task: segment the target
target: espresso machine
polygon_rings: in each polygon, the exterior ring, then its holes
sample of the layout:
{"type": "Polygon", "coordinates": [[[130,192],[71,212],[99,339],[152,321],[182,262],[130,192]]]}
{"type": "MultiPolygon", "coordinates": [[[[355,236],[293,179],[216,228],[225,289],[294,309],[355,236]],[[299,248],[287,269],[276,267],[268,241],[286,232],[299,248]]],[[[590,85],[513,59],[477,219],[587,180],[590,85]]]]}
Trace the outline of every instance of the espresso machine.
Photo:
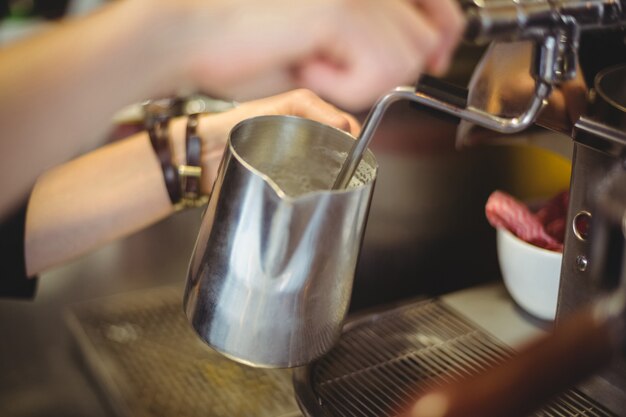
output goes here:
{"type": "MultiPolygon", "coordinates": [[[[566,231],[557,313],[557,326],[561,319],[602,293],[619,290],[624,237],[619,220],[609,220],[606,211],[612,210],[608,201],[619,199],[620,189],[626,187],[621,173],[626,168],[624,159],[626,148],[626,64],[618,65],[602,70],[596,75],[587,113],[583,115],[576,121],[571,134],[574,144],[569,204],[567,222],[570,226],[566,231]],[[613,222],[613,226],[607,228],[605,224],[613,222]]],[[[617,410],[623,410],[626,403],[626,363],[623,358],[618,358],[608,371],[588,382],[583,389],[595,398],[617,410]]],[[[620,58],[626,63],[626,54],[620,58]]]]}
{"type": "MultiPolygon", "coordinates": [[[[556,328],[572,313],[604,294],[623,290],[623,275],[624,227],[624,207],[621,189],[625,188],[626,150],[626,23],[626,2],[622,1],[524,1],[508,2],[496,1],[477,4],[469,11],[469,25],[466,38],[477,41],[508,41],[531,40],[534,55],[530,71],[536,84],[533,97],[524,113],[512,119],[508,124],[492,120],[476,122],[481,126],[501,132],[511,131],[515,120],[521,125],[533,123],[570,137],[573,142],[570,194],[556,320],[556,328]],[[542,112],[550,113],[546,99],[550,91],[576,79],[587,92],[579,96],[565,95],[565,115],[558,123],[555,118],[541,117],[542,112]],[[569,117],[569,123],[562,121],[569,117]]],[[[618,415],[626,414],[626,360],[619,354],[606,371],[592,378],[580,387],[581,391],[603,404],[618,415]]],[[[477,101],[486,105],[494,100],[500,100],[498,108],[507,109],[506,100],[501,97],[483,97],[477,101]]],[[[471,137],[466,122],[464,136],[471,137]]]]}
{"type": "MultiPolygon", "coordinates": [[[[544,127],[570,136],[573,141],[572,165],[569,201],[556,321],[557,327],[570,314],[600,295],[618,289],[620,277],[624,236],[616,219],[608,220],[609,201],[617,200],[620,188],[626,187],[621,171],[625,170],[626,142],[626,33],[624,29],[626,14],[626,3],[617,1],[555,1],[546,2],[528,1],[513,5],[495,2],[476,8],[470,22],[468,37],[476,39],[498,39],[502,40],[535,39],[535,52],[535,79],[542,80],[555,87],[578,76],[579,80],[585,79],[587,94],[584,102],[577,102],[570,96],[565,107],[576,107],[577,111],[569,113],[572,126],[536,117],[535,122],[544,127]],[[553,66],[548,65],[548,74],[542,73],[541,62],[549,58],[546,52],[553,41],[556,45],[553,66]]],[[[626,408],[626,362],[619,356],[608,370],[588,381],[580,389],[620,415],[626,408]]],[[[539,81],[535,97],[540,97],[539,81]]]]}
{"type": "MultiPolygon", "coordinates": [[[[372,110],[364,126],[365,135],[377,126],[369,120],[377,120],[392,102],[408,100],[426,109],[455,117],[461,121],[457,136],[460,145],[478,142],[471,137],[476,136],[483,140],[497,132],[497,138],[539,126],[561,134],[573,143],[571,185],[555,328],[572,326],[569,317],[583,306],[609,295],[624,291],[625,207],[622,188],[626,187],[626,66],[626,1],[590,0],[508,1],[494,0],[467,4],[468,25],[465,40],[478,43],[491,43],[491,53],[497,48],[502,59],[517,59],[516,53],[527,50],[532,54],[529,67],[532,86],[525,102],[515,91],[507,95],[500,89],[489,89],[489,79],[505,75],[514,84],[517,80],[509,74],[475,74],[466,94],[454,86],[426,77],[415,87],[400,87],[381,98],[372,110]],[[564,107],[554,110],[550,97],[555,91],[569,88],[577,82],[581,95],[564,94],[564,107]]],[[[407,338],[398,347],[386,341],[380,349],[365,353],[361,364],[347,364],[342,372],[332,370],[337,363],[347,361],[358,343],[366,343],[374,337],[400,337],[391,329],[363,329],[373,327],[373,322],[353,325],[346,339],[360,340],[351,346],[344,339],[330,357],[336,356],[297,374],[295,383],[301,406],[311,414],[341,415],[352,412],[365,415],[387,412],[394,400],[371,402],[337,381],[353,379],[366,391],[391,398],[393,394],[357,375],[366,369],[381,367],[373,377],[388,378],[388,384],[401,389],[403,378],[412,379],[417,367],[427,378],[436,366],[417,361],[407,364],[406,346],[432,346],[451,336],[437,333],[433,343],[431,334],[407,335],[404,328],[398,332],[407,338]],[[336,391],[345,390],[344,397],[354,397],[354,409],[339,403],[336,391]],[[384,357],[389,361],[382,365],[375,357],[384,357]]],[[[591,405],[581,407],[593,415],[626,415],[626,362],[621,354],[602,372],[580,387],[580,393],[567,395],[605,405],[609,410],[599,411],[591,405]]],[[[353,149],[338,177],[335,188],[345,187],[368,141],[361,141],[353,149]]],[[[405,310],[392,319],[378,316],[375,323],[407,321],[407,329],[419,322],[422,326],[433,318],[418,318],[418,312],[405,310]]],[[[580,415],[581,411],[558,399],[560,405],[537,415],[580,415]]],[[[586,341],[578,340],[575,346],[561,345],[563,356],[568,356],[568,350],[579,350],[586,341]]],[[[480,348],[493,355],[500,348],[486,344],[480,348]]],[[[458,415],[502,415],[497,413],[472,414],[472,408],[458,415]]],[[[444,362],[454,360],[445,355],[436,359],[444,362]]],[[[596,341],[588,340],[589,350],[593,351],[596,341]]],[[[590,356],[588,373],[595,366],[590,356]]],[[[466,345],[464,354],[472,351],[472,347],[466,345]]],[[[486,66],[479,65],[475,71],[483,71],[486,66]]],[[[618,338],[622,339],[624,330],[620,328],[618,338]]],[[[541,377],[539,372],[535,379],[539,385],[541,377]]],[[[456,415],[441,411],[441,415],[456,415]]]]}

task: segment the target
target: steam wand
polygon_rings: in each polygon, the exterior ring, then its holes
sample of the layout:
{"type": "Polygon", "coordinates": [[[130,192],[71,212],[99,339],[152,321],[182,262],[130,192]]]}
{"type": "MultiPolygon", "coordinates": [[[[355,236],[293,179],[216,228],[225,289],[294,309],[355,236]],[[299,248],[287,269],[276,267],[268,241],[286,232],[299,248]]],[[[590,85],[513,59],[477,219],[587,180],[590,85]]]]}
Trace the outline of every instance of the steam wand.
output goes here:
{"type": "Polygon", "coordinates": [[[343,189],[347,187],[358,166],[363,154],[374,136],[375,131],[388,107],[395,102],[402,100],[412,101],[443,112],[503,133],[514,133],[525,129],[533,123],[551,91],[551,86],[543,82],[537,82],[534,96],[527,110],[518,117],[510,118],[500,117],[471,106],[463,108],[419,91],[409,86],[398,87],[380,98],[370,112],[364,124],[362,132],[350,151],[333,185],[333,189],[343,189]]]}

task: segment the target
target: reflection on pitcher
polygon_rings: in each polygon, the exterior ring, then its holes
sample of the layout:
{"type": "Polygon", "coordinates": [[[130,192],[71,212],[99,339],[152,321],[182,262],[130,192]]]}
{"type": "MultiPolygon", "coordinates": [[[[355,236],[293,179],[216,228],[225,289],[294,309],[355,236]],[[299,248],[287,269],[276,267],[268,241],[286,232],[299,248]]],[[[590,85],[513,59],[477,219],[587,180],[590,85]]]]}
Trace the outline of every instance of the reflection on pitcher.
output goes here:
{"type": "Polygon", "coordinates": [[[234,359],[254,366],[275,367],[292,367],[307,363],[329,350],[339,337],[350,299],[353,279],[377,172],[377,164],[372,154],[367,151],[348,189],[333,191],[331,187],[354,139],[343,131],[305,119],[283,116],[262,116],[244,121],[233,129],[201,228],[189,269],[184,301],[185,311],[195,330],[210,346],[234,359]]]}

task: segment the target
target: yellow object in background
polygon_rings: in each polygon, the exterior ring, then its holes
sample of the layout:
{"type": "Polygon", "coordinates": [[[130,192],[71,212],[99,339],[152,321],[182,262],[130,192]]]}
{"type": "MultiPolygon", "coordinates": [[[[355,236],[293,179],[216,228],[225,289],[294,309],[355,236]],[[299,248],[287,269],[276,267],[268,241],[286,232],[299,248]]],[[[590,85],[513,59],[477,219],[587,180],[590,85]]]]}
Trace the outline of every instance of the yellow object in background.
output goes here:
{"type": "Polygon", "coordinates": [[[510,187],[508,191],[519,200],[526,201],[551,197],[564,190],[569,190],[571,170],[571,160],[551,151],[532,146],[513,146],[509,155],[510,167],[510,187]]]}

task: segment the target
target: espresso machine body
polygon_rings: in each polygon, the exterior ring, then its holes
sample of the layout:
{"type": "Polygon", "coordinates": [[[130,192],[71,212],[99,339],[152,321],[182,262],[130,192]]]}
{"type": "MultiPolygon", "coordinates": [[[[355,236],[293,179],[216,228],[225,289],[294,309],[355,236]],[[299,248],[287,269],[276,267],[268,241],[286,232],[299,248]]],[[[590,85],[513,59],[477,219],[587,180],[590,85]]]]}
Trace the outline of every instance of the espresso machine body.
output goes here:
{"type": "MultiPolygon", "coordinates": [[[[528,41],[534,45],[530,74],[535,81],[534,95],[525,112],[518,115],[506,115],[511,120],[525,120],[516,132],[537,124],[571,138],[573,145],[570,195],[556,321],[557,326],[569,314],[602,295],[617,290],[623,274],[626,223],[622,212],[618,220],[613,219],[610,233],[601,232],[600,222],[607,224],[606,217],[596,215],[600,190],[612,197],[613,191],[607,192],[606,182],[612,181],[612,190],[626,188],[626,165],[626,2],[608,0],[514,1],[493,0],[471,2],[466,39],[479,43],[528,41]],[[582,105],[564,100],[571,121],[569,125],[557,125],[542,117],[549,105],[547,99],[554,91],[576,78],[585,81],[588,94],[584,96],[582,105]],[[542,99],[542,107],[533,110],[537,97],[542,99]],[[580,109],[573,118],[567,106],[580,109]]],[[[591,379],[581,388],[588,395],[622,416],[626,411],[626,360],[620,358],[605,372],[591,379]]],[[[458,111],[449,113],[458,115],[466,125],[470,123],[502,133],[512,133],[501,123],[494,123],[494,118],[470,117],[458,111]]],[[[506,98],[470,89],[470,93],[489,95],[476,100],[469,100],[466,110],[475,102],[485,103],[498,102],[498,108],[507,108],[506,98]]],[[[471,130],[466,128],[459,132],[470,137],[471,130]]],[[[519,50],[511,46],[511,59],[519,50]]],[[[621,207],[626,211],[626,202],[621,207]]]]}
{"type": "MultiPolygon", "coordinates": [[[[581,117],[575,124],[572,135],[574,146],[568,215],[563,258],[557,314],[557,322],[601,294],[617,289],[622,268],[623,234],[621,221],[614,221],[613,232],[605,233],[600,229],[600,222],[606,222],[606,216],[598,216],[600,192],[605,192],[607,181],[620,182],[615,187],[626,188],[626,180],[620,175],[626,168],[626,68],[626,64],[611,67],[598,73],[595,79],[588,115],[581,117]]],[[[618,359],[609,370],[589,381],[582,389],[592,397],[619,413],[626,409],[626,360],[618,359]]]]}

